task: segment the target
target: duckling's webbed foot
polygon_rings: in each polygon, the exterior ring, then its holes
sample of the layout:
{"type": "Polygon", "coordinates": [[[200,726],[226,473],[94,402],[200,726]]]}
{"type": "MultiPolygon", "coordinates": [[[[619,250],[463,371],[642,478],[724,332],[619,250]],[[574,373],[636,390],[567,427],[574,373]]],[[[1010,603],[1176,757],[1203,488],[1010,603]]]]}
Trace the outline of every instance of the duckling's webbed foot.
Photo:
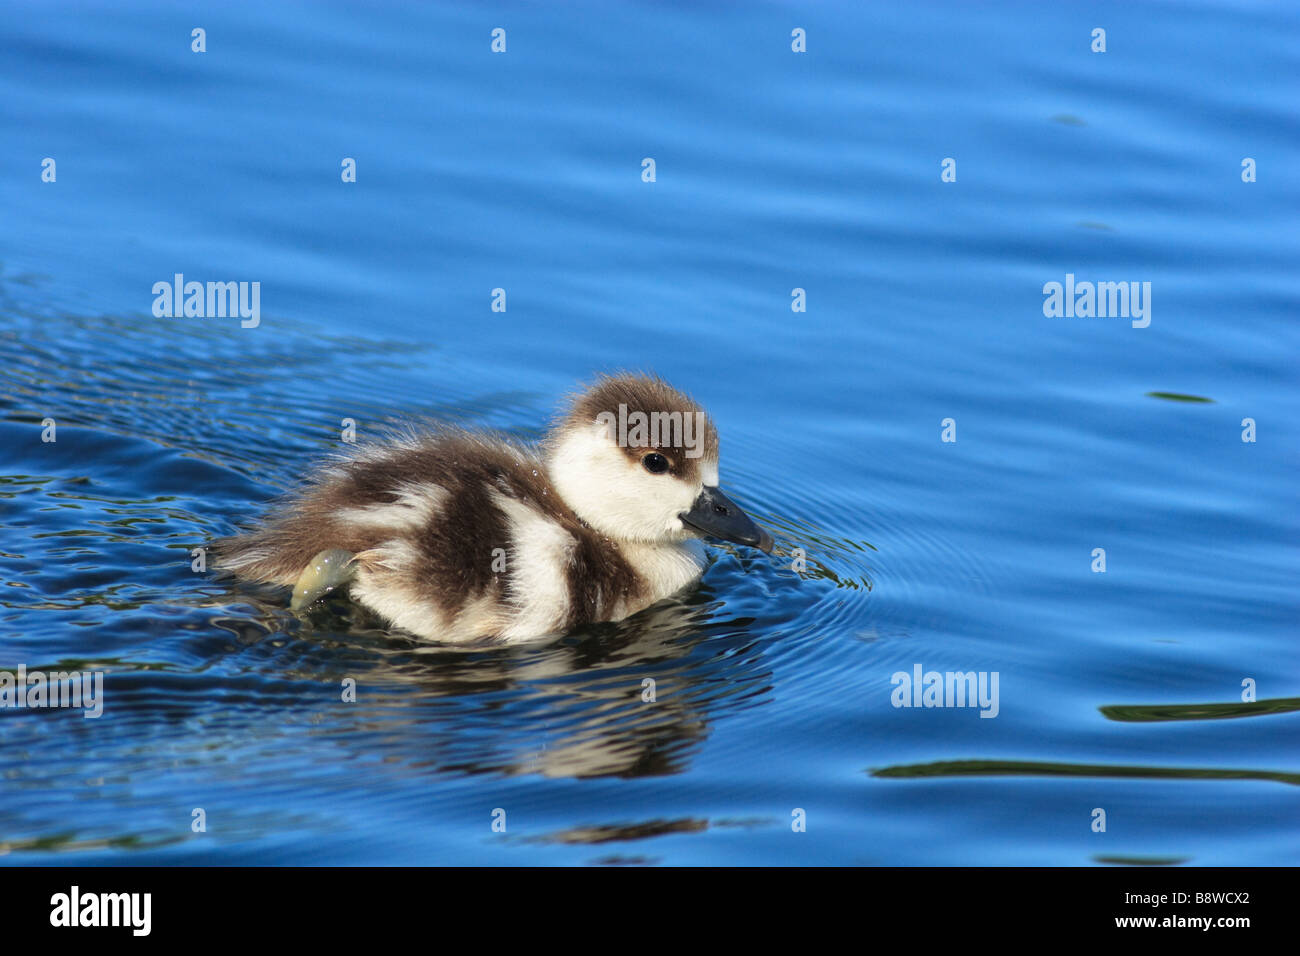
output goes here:
{"type": "Polygon", "coordinates": [[[312,558],[295,583],[290,608],[295,611],[302,610],[341,585],[351,580],[356,570],[356,555],[344,549],[332,548],[321,551],[312,558]]]}

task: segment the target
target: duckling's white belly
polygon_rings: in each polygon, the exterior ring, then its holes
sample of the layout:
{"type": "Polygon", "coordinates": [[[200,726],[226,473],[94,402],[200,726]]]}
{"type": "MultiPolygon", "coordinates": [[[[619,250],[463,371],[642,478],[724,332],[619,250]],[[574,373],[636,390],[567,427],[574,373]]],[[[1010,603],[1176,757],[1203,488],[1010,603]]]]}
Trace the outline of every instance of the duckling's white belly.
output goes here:
{"type": "Polygon", "coordinates": [[[632,606],[621,608],[622,612],[611,620],[618,620],[645,608],[697,581],[707,565],[707,554],[704,543],[693,537],[677,543],[656,545],[622,543],[619,548],[645,584],[643,597],[632,606]]]}

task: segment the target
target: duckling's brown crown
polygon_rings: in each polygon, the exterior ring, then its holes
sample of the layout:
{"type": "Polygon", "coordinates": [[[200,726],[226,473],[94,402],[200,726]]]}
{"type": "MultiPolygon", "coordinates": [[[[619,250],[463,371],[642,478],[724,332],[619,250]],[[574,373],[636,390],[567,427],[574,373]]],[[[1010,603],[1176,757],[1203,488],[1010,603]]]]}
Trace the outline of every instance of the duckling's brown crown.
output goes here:
{"type": "Polygon", "coordinates": [[[601,376],[585,390],[572,398],[557,423],[556,432],[598,423],[607,426],[611,438],[631,461],[640,462],[650,453],[658,453],[667,458],[671,473],[686,480],[698,480],[701,462],[717,463],[719,442],[716,428],[706,412],[693,399],[656,376],[645,374],[622,373],[601,376]]]}

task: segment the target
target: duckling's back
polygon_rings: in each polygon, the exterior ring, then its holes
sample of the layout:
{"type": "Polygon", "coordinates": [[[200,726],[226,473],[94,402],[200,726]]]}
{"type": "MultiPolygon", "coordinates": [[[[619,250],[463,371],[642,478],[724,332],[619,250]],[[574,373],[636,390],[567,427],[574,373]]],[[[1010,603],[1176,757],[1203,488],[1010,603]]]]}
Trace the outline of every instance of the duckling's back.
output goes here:
{"type": "Polygon", "coordinates": [[[431,639],[458,641],[493,636],[509,639],[543,635],[593,621],[618,619],[645,605],[644,583],[616,546],[581,522],[553,490],[542,461],[532,450],[492,436],[445,430],[407,437],[390,445],[360,446],[354,453],[331,464],[304,488],[279,502],[280,514],[258,530],[214,542],[217,566],[250,580],[293,586],[317,554],[332,549],[353,553],[351,596],[403,628],[431,639]]]}

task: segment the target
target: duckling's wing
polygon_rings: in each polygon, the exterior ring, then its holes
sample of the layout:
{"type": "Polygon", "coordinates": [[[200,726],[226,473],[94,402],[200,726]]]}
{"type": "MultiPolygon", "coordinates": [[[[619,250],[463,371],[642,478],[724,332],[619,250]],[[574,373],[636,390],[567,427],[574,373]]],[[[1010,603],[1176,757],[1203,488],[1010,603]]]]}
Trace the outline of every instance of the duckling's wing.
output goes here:
{"type": "Polygon", "coordinates": [[[310,591],[339,586],[346,568],[383,576],[388,583],[454,609],[498,584],[492,548],[506,547],[503,517],[492,499],[491,490],[545,500],[548,493],[542,464],[534,452],[498,436],[448,429],[409,433],[383,444],[358,445],[323,466],[298,490],[271,506],[269,518],[252,531],[212,542],[214,566],[251,581],[303,587],[303,602],[310,591]],[[326,564],[314,575],[308,573],[325,552],[339,550],[355,556],[351,562],[326,564]]]}

